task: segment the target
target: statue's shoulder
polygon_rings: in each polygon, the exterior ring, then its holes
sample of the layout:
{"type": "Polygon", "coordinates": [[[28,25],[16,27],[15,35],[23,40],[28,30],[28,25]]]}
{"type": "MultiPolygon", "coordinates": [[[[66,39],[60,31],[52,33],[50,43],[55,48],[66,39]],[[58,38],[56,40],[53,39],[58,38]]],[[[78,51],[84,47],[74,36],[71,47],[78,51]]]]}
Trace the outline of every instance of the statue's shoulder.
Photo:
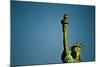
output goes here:
{"type": "Polygon", "coordinates": [[[66,56],[64,60],[69,63],[72,63],[74,60],[70,52],[66,53],[66,56]]]}

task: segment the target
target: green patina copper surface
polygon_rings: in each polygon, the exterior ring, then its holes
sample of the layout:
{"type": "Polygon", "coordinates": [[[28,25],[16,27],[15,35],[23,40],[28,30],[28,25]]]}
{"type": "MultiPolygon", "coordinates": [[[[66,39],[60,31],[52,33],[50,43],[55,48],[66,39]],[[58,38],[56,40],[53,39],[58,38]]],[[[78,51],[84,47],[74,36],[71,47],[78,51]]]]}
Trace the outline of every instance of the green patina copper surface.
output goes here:
{"type": "Polygon", "coordinates": [[[80,62],[81,51],[80,44],[78,41],[71,47],[71,50],[69,50],[68,45],[68,23],[69,25],[68,20],[68,15],[66,14],[64,14],[63,19],[61,21],[63,33],[63,48],[64,48],[63,52],[61,56],[61,59],[63,63],[75,63],[80,62]]]}

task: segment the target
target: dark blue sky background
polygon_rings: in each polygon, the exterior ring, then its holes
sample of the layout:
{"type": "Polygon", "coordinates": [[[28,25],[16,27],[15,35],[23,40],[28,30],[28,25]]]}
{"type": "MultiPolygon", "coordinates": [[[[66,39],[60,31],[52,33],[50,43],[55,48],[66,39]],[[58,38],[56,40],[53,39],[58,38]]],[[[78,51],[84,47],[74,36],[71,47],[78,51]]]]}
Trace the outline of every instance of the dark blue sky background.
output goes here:
{"type": "Polygon", "coordinates": [[[57,63],[61,63],[61,56],[63,49],[63,38],[61,22],[60,22],[62,17],[64,13],[68,13],[69,15],[69,25],[68,29],[69,29],[68,35],[69,43],[69,48],[71,45],[72,47],[71,42],[75,42],[77,40],[81,41],[79,42],[84,42],[84,50],[82,51],[82,55],[81,57],[82,61],[91,61],[95,60],[95,7],[93,6],[72,5],[62,4],[55,4],[43,3],[31,2],[27,2],[11,1],[11,64],[18,65],[36,64],[40,64],[57,63]]]}

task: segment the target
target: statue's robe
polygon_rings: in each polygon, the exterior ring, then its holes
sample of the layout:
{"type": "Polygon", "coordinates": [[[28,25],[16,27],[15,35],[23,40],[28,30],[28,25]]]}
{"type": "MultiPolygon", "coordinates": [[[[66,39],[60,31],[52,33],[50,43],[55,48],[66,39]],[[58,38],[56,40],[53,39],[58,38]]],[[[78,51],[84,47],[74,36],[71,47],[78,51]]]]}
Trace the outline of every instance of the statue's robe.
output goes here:
{"type": "Polygon", "coordinates": [[[75,58],[74,60],[73,56],[72,56],[70,51],[67,52],[63,51],[61,58],[63,63],[75,63],[80,62],[80,56],[79,58],[75,58]]]}

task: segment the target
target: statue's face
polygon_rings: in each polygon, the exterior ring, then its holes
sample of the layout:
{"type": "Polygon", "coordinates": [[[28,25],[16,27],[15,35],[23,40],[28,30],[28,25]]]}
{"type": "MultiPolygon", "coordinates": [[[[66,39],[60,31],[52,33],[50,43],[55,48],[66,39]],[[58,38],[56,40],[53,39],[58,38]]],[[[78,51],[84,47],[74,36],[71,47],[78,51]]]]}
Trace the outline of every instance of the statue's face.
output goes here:
{"type": "Polygon", "coordinates": [[[78,57],[81,53],[80,54],[81,50],[80,47],[75,47],[75,50],[78,57]]]}

